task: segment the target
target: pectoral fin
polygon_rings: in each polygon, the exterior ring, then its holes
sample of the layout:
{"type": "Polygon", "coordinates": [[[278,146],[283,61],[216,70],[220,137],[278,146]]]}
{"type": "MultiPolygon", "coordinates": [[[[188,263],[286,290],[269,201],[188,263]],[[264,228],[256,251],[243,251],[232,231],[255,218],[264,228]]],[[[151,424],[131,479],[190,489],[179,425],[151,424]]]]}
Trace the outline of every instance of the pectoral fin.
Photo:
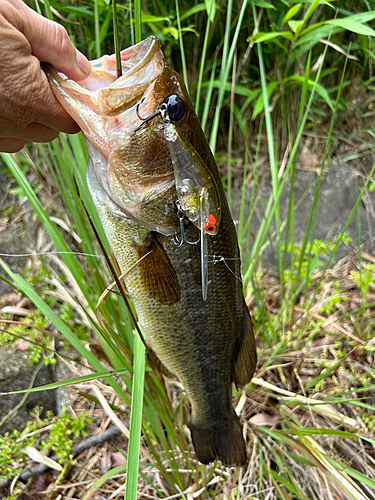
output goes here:
{"type": "Polygon", "coordinates": [[[234,374],[233,378],[237,388],[240,388],[247,384],[251,379],[255,370],[257,361],[256,346],[250,314],[245,303],[244,331],[243,334],[242,342],[234,363],[234,374]]]}
{"type": "Polygon", "coordinates": [[[149,253],[149,254],[139,262],[139,270],[141,277],[142,284],[148,293],[156,300],[163,304],[172,304],[180,300],[180,289],[176,273],[172,265],[166,252],[153,233],[151,232],[149,236],[143,245],[133,243],[138,259],[140,259],[149,253]]]}

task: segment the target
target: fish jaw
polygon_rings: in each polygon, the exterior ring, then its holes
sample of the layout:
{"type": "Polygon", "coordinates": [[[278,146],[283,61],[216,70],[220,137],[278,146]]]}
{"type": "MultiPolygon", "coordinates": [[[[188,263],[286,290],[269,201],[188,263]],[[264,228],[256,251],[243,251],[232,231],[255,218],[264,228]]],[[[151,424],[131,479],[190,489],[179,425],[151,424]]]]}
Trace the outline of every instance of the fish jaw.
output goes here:
{"type": "Polygon", "coordinates": [[[156,109],[165,97],[160,93],[161,81],[170,78],[171,69],[167,66],[160,48],[160,42],[154,37],[150,37],[142,42],[121,52],[122,74],[121,78],[116,78],[116,68],[115,55],[103,57],[91,62],[92,72],[88,78],[79,82],[74,82],[50,66],[44,68],[57,99],[78,124],[82,130],[87,144],[91,163],[100,185],[105,191],[120,212],[148,228],[169,236],[174,234],[178,225],[175,207],[176,194],[174,176],[167,145],[161,135],[161,120],[155,120],[146,128],[136,131],[142,121],[139,117],[138,107],[142,104],[141,111],[146,117],[156,109]],[[150,165],[148,171],[144,165],[150,165]]]}
{"type": "MultiPolygon", "coordinates": [[[[176,206],[177,195],[174,170],[171,158],[170,145],[165,136],[165,129],[162,118],[155,115],[167,97],[173,94],[182,97],[186,104],[187,110],[183,123],[175,125],[186,140],[182,145],[202,160],[200,164],[208,166],[202,170],[207,177],[217,168],[202,132],[198,133],[199,124],[183,83],[178,75],[168,66],[160,49],[160,42],[154,37],[150,37],[142,42],[121,52],[122,76],[116,80],[115,55],[103,57],[92,62],[92,75],[80,82],[74,82],[50,66],[44,68],[54,93],[62,105],[75,120],[83,131],[94,165],[97,177],[101,185],[113,202],[124,214],[148,228],[166,235],[174,235],[179,228],[176,206]],[[151,115],[156,116],[150,121],[145,120],[151,115]]],[[[215,199],[214,211],[207,208],[207,215],[216,220],[216,225],[206,221],[202,227],[208,227],[212,236],[217,235],[220,219],[219,196],[209,196],[208,200],[215,199]]],[[[220,182],[218,178],[211,180],[210,185],[220,182]]],[[[217,194],[217,188],[212,190],[217,194]]]]}
{"type": "Polygon", "coordinates": [[[65,75],[49,65],[44,68],[55,95],[62,105],[75,120],[87,138],[99,148],[104,155],[108,156],[110,151],[116,146],[117,135],[131,135],[140,122],[133,105],[144,98],[145,102],[142,107],[147,114],[152,103],[152,99],[146,99],[152,92],[152,84],[163,71],[165,63],[163,54],[160,49],[160,42],[154,37],[150,37],[145,40],[121,52],[122,74],[121,78],[116,78],[116,66],[115,55],[106,55],[97,60],[91,61],[92,71],[90,76],[84,80],[77,82],[69,79],[65,75]]]}

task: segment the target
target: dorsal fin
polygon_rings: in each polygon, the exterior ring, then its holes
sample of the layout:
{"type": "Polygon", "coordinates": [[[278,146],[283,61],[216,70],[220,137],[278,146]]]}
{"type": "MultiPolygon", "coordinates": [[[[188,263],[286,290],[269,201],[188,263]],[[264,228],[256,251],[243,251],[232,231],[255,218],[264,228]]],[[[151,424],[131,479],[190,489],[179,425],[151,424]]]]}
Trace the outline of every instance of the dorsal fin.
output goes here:
{"type": "Polygon", "coordinates": [[[154,233],[151,232],[143,245],[133,243],[138,259],[143,258],[148,252],[149,254],[139,262],[139,270],[141,277],[142,284],[148,293],[162,304],[172,304],[180,300],[180,289],[176,273],[171,263],[167,254],[154,233]]]}
{"type": "Polygon", "coordinates": [[[237,355],[234,361],[234,372],[233,376],[234,382],[237,388],[240,388],[247,384],[251,379],[255,371],[257,360],[256,347],[251,318],[246,303],[244,305],[244,327],[241,344],[237,355]]]}

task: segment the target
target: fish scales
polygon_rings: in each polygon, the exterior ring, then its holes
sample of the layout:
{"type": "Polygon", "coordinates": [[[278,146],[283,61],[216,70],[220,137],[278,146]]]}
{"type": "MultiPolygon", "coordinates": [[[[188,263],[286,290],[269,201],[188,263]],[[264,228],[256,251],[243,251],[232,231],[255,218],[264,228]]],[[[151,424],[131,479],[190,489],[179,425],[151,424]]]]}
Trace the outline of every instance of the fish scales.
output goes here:
{"type": "MultiPolygon", "coordinates": [[[[85,135],[90,157],[87,176],[89,189],[117,264],[123,272],[139,261],[124,281],[152,350],[169,371],[178,377],[187,392],[191,405],[190,427],[194,446],[198,459],[205,464],[219,458],[226,466],[240,466],[246,461],[246,449],[239,420],[232,407],[232,381],[239,387],[249,382],[256,366],[256,348],[249,314],[243,295],[240,277],[240,263],[236,233],[215,162],[180,77],[165,63],[157,39],[150,37],[141,43],[122,52],[123,76],[117,80],[113,75],[113,55],[93,62],[93,74],[88,80],[75,84],[49,66],[46,71],[56,96],[81,127],[85,135]],[[204,171],[213,177],[220,200],[220,224],[217,234],[207,236],[208,260],[207,300],[202,295],[200,244],[184,243],[178,248],[170,236],[180,232],[172,161],[164,134],[165,123],[159,114],[147,121],[171,95],[181,96],[187,107],[183,117],[173,124],[205,165],[204,171]]],[[[186,217],[183,221],[186,241],[198,241],[199,231],[186,217]]]]}

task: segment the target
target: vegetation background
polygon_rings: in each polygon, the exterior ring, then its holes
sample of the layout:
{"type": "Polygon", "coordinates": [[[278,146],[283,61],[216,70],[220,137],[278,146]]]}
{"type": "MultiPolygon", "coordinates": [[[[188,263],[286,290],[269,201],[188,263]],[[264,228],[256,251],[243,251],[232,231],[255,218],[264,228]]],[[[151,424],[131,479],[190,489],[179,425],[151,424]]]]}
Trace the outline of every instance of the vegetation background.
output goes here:
{"type": "MultiPolygon", "coordinates": [[[[183,388],[174,380],[163,381],[145,365],[144,349],[132,324],[121,294],[103,293],[113,279],[101,255],[99,240],[108,253],[108,246],[87,192],[85,177],[87,153],[81,136],[62,136],[51,144],[31,144],[18,155],[2,154],[2,162],[15,178],[14,194],[23,202],[25,195],[43,226],[37,252],[44,254],[26,271],[16,275],[4,261],[0,263],[18,292],[28,298],[32,314],[21,327],[11,315],[1,315],[7,322],[1,337],[2,344],[27,339],[33,362],[54,363],[59,356],[50,338],[62,338],[82,355],[82,365],[74,365],[76,379],[52,385],[80,384],[80,393],[73,405],[76,412],[87,409],[90,413],[80,418],[92,433],[97,432],[104,414],[126,418],[130,411],[130,430],[122,429],[129,439],[120,451],[125,460],[105,471],[91,467],[91,475],[81,475],[78,488],[74,470],[87,470],[91,454],[78,457],[74,468],[71,455],[59,456],[64,468],[57,480],[51,480],[48,496],[92,499],[95,493],[111,498],[142,499],[150,498],[317,499],[375,499],[375,391],[373,346],[375,306],[375,256],[364,252],[360,223],[357,241],[350,241],[344,233],[352,220],[357,219],[363,199],[374,196],[375,178],[373,129],[374,1],[212,0],[203,1],[139,0],[116,4],[119,44],[122,49],[153,33],[161,40],[165,55],[184,78],[220,168],[237,227],[242,254],[244,292],[254,320],[258,347],[259,369],[252,383],[233,396],[236,410],[242,417],[250,462],[242,469],[223,469],[216,463],[205,467],[195,459],[187,427],[189,408],[183,388]],[[343,156],[342,142],[350,139],[359,148],[355,156],[365,164],[357,186],[357,199],[342,232],[323,242],[314,238],[322,178],[332,158],[343,156]],[[310,187],[314,200],[302,242],[295,238],[295,215],[303,198],[295,199],[294,186],[297,168],[306,161],[318,174],[310,187]],[[333,264],[339,247],[350,244],[354,250],[344,261],[333,264]],[[274,268],[263,268],[263,258],[269,248],[274,258],[274,268]],[[262,214],[260,225],[253,232],[255,210],[262,214]],[[280,200],[286,193],[288,209],[284,218],[280,200]],[[269,195],[262,197],[263,185],[270,185],[269,195]]],[[[78,48],[91,59],[113,51],[113,9],[109,0],[34,1],[29,4],[41,13],[63,24],[78,48]]],[[[0,437],[0,464],[3,476],[11,480],[24,468],[26,434],[0,437]]],[[[51,437],[50,427],[27,438],[27,444],[45,452],[64,449],[69,418],[51,437]]],[[[19,486],[7,492],[10,498],[20,497],[23,489],[19,486]]]]}

